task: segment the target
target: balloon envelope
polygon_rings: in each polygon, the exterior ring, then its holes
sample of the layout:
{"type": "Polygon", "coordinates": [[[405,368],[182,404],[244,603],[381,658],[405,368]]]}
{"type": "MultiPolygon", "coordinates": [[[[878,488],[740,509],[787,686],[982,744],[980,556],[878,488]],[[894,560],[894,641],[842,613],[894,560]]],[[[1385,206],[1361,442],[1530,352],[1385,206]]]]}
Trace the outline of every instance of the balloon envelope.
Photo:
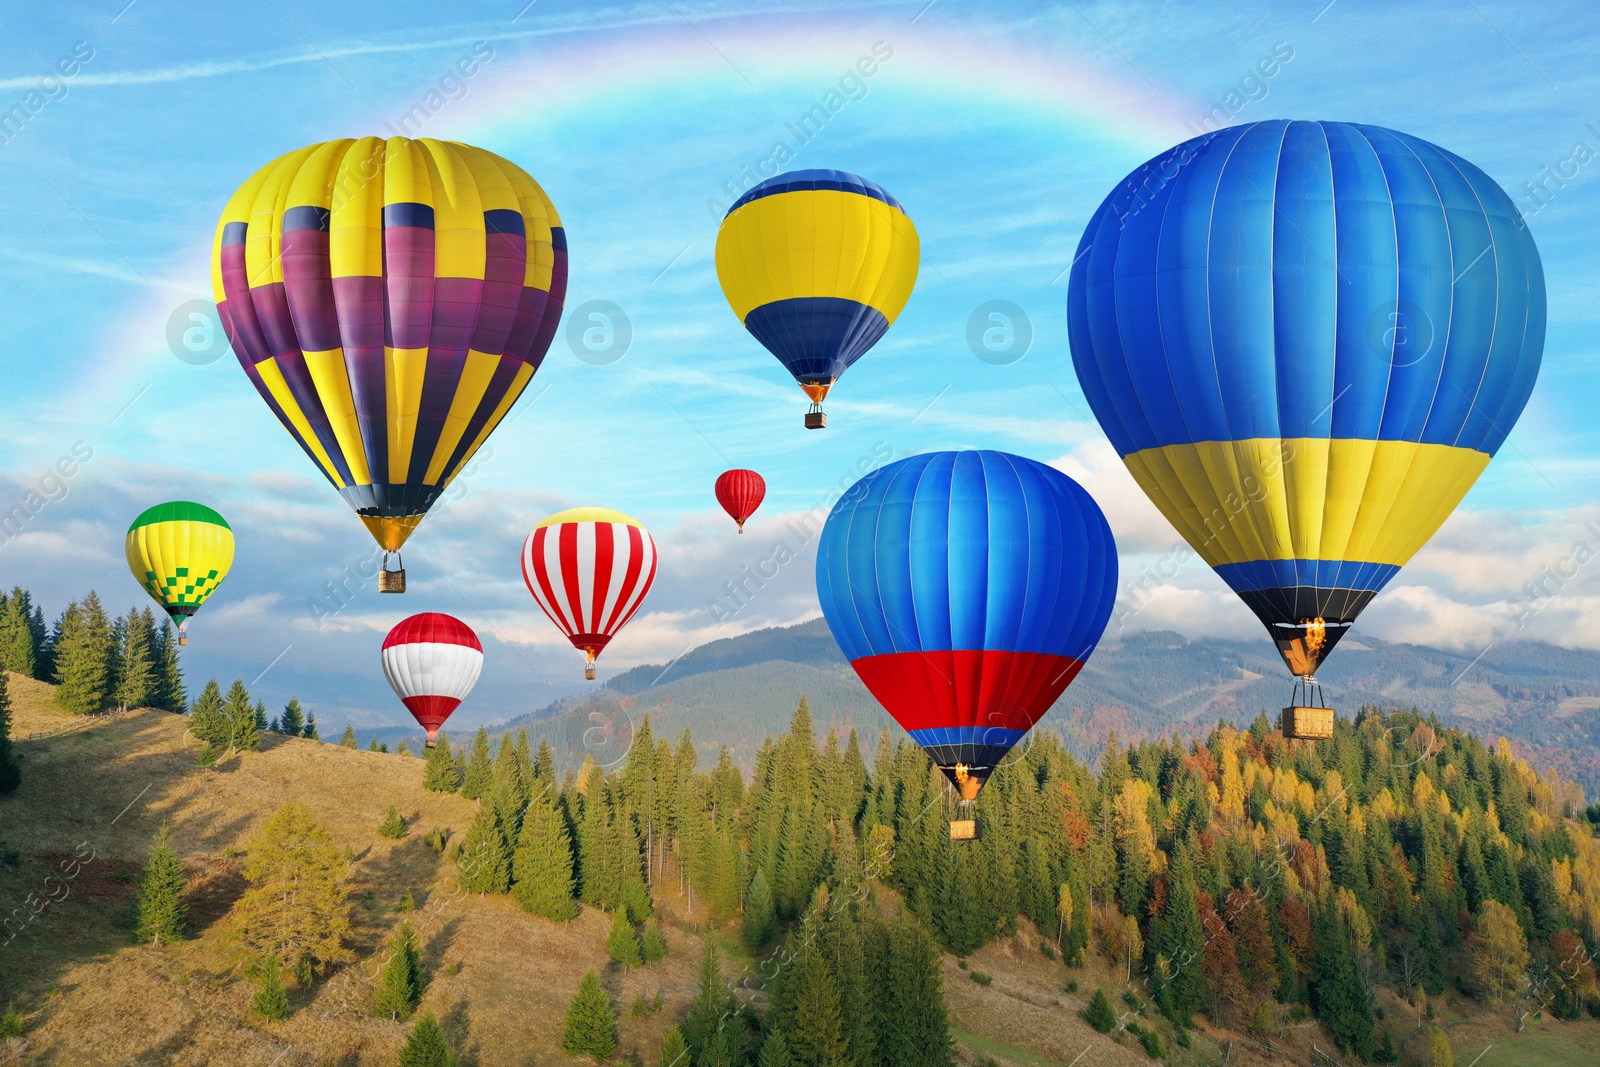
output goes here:
{"type": "Polygon", "coordinates": [[[388,552],[397,550],[511,407],[541,362],[558,323],[566,289],[567,253],[561,222],[544,191],[522,169],[486,151],[454,142],[367,137],[312,145],[284,155],[256,172],[231,198],[215,231],[213,285],[219,316],[241,365],[272,412],[388,552]]]}
{"type": "Polygon", "coordinates": [[[593,663],[602,650],[639,609],[653,582],[657,565],[656,546],[649,532],[635,519],[611,509],[582,506],[557,513],[540,522],[526,538],[522,555],[522,568],[526,586],[544,612],[578,650],[587,653],[588,677],[593,678],[593,663]]]}
{"type": "Polygon", "coordinates": [[[715,495],[720,505],[736,522],[741,533],[745,522],[763,502],[766,488],[764,480],[758,472],[746,469],[736,469],[723,472],[715,482],[715,495]]]}
{"type": "Polygon", "coordinates": [[[1084,233],[1070,279],[1069,324],[1074,366],[1093,412],[1133,476],[1165,516],[1267,626],[1292,673],[1307,679],[1362,610],[1455,508],[1499,447],[1528,400],[1539,366],[1546,318],[1540,255],[1506,192],[1471,163],[1426,141],[1384,128],[1337,122],[1271,121],[1230,127],[1180,144],[1135,170],[1100,206],[1084,233]]]}
{"type": "Polygon", "coordinates": [[[820,537],[816,569],[818,597],[830,631],[868,689],[970,800],[1000,760],[1051,706],[1080,670],[1103,633],[1116,593],[1117,559],[1112,533],[1097,504],[1074,480],[1044,464],[1000,451],[926,453],[889,464],[863,477],[834,505],[820,537]]]}
{"type": "Polygon", "coordinates": [[[717,274],[731,308],[749,332],[783,364],[814,402],[820,402],[834,381],[881,338],[908,301],[917,275],[920,251],[916,229],[898,201],[871,181],[840,170],[801,170],[780,174],[749,189],[732,205],[720,226],[716,248],[717,274]]]}
{"type": "Polygon", "coordinates": [[[482,646],[475,632],[460,620],[443,613],[422,613],[403,620],[388,632],[382,647],[381,664],[387,681],[420,725],[427,731],[430,747],[441,726],[471,691],[479,677],[483,660],[482,646]]]}
{"type": "Polygon", "coordinates": [[[125,538],[125,555],[131,572],[154,600],[178,623],[181,643],[185,643],[187,622],[228,574],[234,557],[234,536],[226,521],[213,509],[190,501],[173,501],[154,506],[141,513],[132,523],[125,538]]]}

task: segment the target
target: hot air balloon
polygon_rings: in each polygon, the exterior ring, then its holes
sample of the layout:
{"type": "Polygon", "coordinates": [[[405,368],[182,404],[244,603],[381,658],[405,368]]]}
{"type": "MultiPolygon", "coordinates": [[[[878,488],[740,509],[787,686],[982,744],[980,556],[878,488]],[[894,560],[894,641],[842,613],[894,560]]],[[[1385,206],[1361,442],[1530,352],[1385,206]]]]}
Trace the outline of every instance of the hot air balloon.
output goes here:
{"type": "Polygon", "coordinates": [[[230,570],[234,555],[234,538],[230,527],[220,514],[205,505],[186,501],[173,501],[149,507],[134,520],[125,537],[125,555],[132,574],[178,625],[179,645],[185,645],[188,620],[217,588],[230,570]]]}
{"type": "MultiPolygon", "coordinates": [[[[1095,647],[1108,621],[1116,590],[1116,549],[1107,521],[1090,495],[1067,475],[1033,460],[993,450],[928,453],[893,462],[867,475],[847,491],[830,512],[819,541],[815,578],[822,612],[835,639],[869,691],[927,753],[955,787],[963,804],[971,804],[998,763],[1067,688],[1095,647]]],[[[952,836],[975,836],[976,824],[963,818],[952,825],[952,836]]]]}
{"type": "Polygon", "coordinates": [[[448,614],[428,612],[407,617],[390,630],[383,643],[381,655],[383,673],[398,697],[428,734],[425,747],[434,748],[439,729],[471,691],[480,676],[483,660],[482,646],[473,629],[448,614]]]}
{"type": "Polygon", "coordinates": [[[567,281],[566,241],[557,213],[540,186],[520,168],[486,151],[454,142],[368,137],[315,144],[284,155],[256,172],[231,198],[216,229],[212,283],[221,323],[245,371],[274,415],[360,517],[385,554],[380,591],[404,592],[404,570],[387,567],[428,510],[514,404],[543,359],[560,317],[567,281]]]}
{"type": "Polygon", "coordinates": [[[585,679],[595,680],[595,657],[638,610],[654,581],[658,556],[652,536],[637,520],[611,509],[581,506],[554,514],[540,522],[527,537],[522,553],[522,571],[528,589],[548,617],[586,657],[585,679]]]}
{"type": "Polygon", "coordinates": [[[745,521],[754,513],[763,501],[766,488],[764,479],[758,472],[746,469],[736,469],[723,472],[715,482],[715,494],[719,503],[731,518],[737,522],[738,533],[742,534],[745,521]]]}
{"type": "Polygon", "coordinates": [[[920,248],[916,229],[898,201],[874,182],[837,170],[802,170],[780,174],[751,188],[736,200],[720,225],[715,254],[718,276],[730,306],[749,332],[783,364],[813,403],[805,418],[806,428],[823,428],[827,422],[820,405],[835,381],[883,336],[908,301],[917,275],[920,248]]]}
{"type": "Polygon", "coordinates": [[[1069,284],[1070,343],[1077,374],[1093,412],[1133,476],[1164,515],[1262,621],[1298,683],[1281,725],[1289,737],[1329,737],[1333,727],[1315,672],[1368,603],[1441,525],[1484,469],[1527,403],[1540,361],[1546,317],[1542,266],[1533,241],[1507,194],[1475,165],[1424,140],[1380,127],[1336,122],[1270,121],[1229,127],[1180,144],[1135,170],[1099,207],[1082,237],[1069,284]]]}

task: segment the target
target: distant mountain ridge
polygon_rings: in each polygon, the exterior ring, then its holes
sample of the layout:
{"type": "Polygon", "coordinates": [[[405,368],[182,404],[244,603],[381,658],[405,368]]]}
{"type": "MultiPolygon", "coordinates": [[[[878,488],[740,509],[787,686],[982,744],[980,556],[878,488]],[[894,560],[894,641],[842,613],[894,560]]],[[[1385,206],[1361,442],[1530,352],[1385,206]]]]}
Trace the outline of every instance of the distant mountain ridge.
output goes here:
{"type": "MultiPolygon", "coordinates": [[[[596,691],[556,702],[502,726],[552,736],[571,755],[594,754],[596,730],[606,735],[606,752],[616,747],[615,732],[631,730],[649,713],[655,735],[675,737],[688,727],[705,758],[726,743],[736,761],[748,769],[762,738],[782,731],[801,693],[806,694],[821,729],[858,730],[868,745],[890,720],[845,662],[821,618],[792,626],[769,628],[699,646],[669,664],[641,666],[620,674],[596,691]]],[[[1592,797],[1600,793],[1600,653],[1533,642],[1499,643],[1477,657],[1418,645],[1392,644],[1362,635],[1345,641],[1321,673],[1330,703],[1348,716],[1364,705],[1417,709],[1486,737],[1506,736],[1534,762],[1579,782],[1592,797]]],[[[1170,631],[1138,632],[1103,644],[1038,728],[1058,732],[1081,759],[1095,760],[1112,730],[1126,741],[1165,733],[1200,734],[1218,719],[1244,724],[1263,711],[1273,717],[1289,696],[1291,681],[1267,640],[1190,640],[1170,631]]]]}

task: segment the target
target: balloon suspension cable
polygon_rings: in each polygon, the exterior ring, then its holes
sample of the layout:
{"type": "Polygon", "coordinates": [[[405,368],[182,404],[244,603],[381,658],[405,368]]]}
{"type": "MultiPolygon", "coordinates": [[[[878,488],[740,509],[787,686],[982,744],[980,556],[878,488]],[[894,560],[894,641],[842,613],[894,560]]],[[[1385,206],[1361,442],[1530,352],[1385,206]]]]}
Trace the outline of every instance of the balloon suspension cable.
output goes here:
{"type": "Polygon", "coordinates": [[[1314,675],[1305,675],[1297,677],[1294,687],[1292,699],[1293,705],[1304,707],[1327,708],[1322,687],[1314,675]]]}
{"type": "Polygon", "coordinates": [[[949,822],[950,840],[955,841],[966,841],[981,839],[981,822],[975,817],[975,797],[969,798],[952,786],[947,793],[947,798],[952,802],[947,805],[947,812],[950,817],[949,822]]]}

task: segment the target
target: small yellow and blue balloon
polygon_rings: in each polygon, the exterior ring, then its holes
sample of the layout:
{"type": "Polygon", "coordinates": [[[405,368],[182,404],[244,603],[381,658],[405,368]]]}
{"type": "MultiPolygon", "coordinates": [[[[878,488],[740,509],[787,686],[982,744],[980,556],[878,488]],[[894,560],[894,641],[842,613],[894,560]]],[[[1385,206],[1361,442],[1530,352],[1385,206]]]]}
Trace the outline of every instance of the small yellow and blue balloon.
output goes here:
{"type": "Polygon", "coordinates": [[[730,306],[746,329],[781,362],[813,403],[805,423],[809,429],[826,426],[820,404],[838,378],[882,337],[907,303],[917,276],[921,248],[915,226],[897,199],[867,179],[838,170],[801,170],[780,174],[749,189],[731,207],[720,226],[715,255],[718,277],[730,306]]]}
{"type": "Polygon", "coordinates": [[[172,501],[153,506],[140,514],[131,525],[125,538],[125,552],[130,571],[152,597],[178,624],[179,644],[185,644],[188,619],[204,604],[229,572],[236,550],[231,529],[222,516],[209,507],[189,501],[172,501]]]}

